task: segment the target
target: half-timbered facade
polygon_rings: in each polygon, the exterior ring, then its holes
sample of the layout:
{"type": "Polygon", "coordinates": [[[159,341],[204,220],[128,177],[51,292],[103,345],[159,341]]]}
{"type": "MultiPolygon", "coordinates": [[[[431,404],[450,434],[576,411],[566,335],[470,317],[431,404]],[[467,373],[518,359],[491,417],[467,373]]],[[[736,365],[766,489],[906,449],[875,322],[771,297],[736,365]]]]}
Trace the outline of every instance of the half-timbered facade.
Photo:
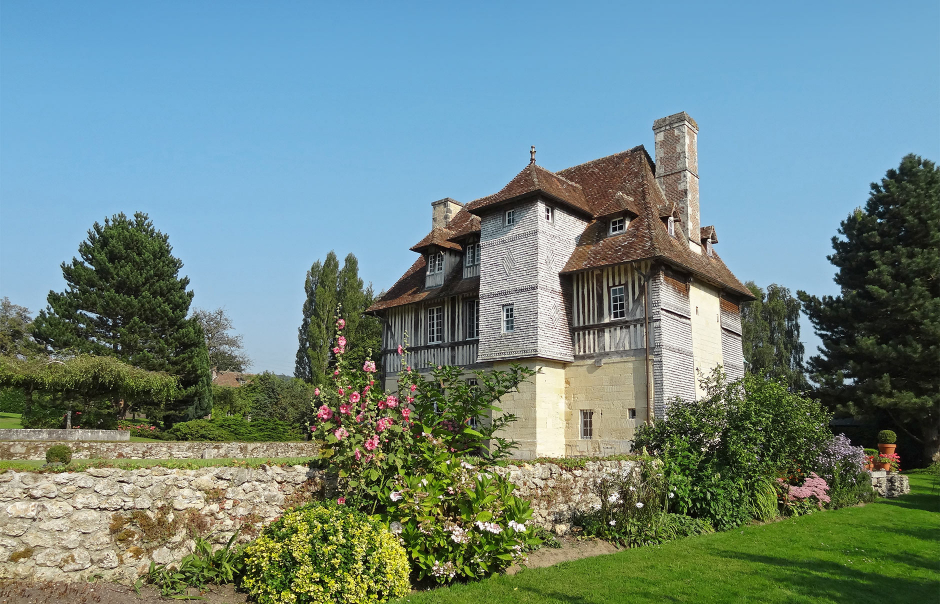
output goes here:
{"type": "Polygon", "coordinates": [[[530,366],[538,373],[518,391],[500,401],[502,409],[521,418],[511,427],[522,457],[611,454],[629,451],[636,425],[667,413],[672,400],[702,396],[698,378],[720,365],[732,379],[744,375],[739,305],[752,296],[715,253],[716,228],[700,226],[697,157],[697,125],[686,113],[680,113],[654,122],[656,162],[642,146],[553,173],[543,168],[534,159],[499,192],[465,204],[446,198],[432,203],[432,232],[411,248],[420,258],[369,310],[384,320],[382,357],[386,374],[386,388],[394,390],[401,361],[397,346],[408,344],[408,363],[419,371],[437,365],[458,365],[468,370],[506,368],[511,362],[530,366]]]}

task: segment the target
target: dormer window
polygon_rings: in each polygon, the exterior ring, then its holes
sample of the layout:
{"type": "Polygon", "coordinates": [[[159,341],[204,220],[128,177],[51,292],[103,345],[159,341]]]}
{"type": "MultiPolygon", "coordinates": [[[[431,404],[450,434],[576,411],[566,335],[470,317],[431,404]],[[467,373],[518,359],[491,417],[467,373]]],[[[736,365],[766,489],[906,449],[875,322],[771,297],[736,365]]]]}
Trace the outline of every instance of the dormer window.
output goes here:
{"type": "Polygon", "coordinates": [[[467,245],[465,253],[465,266],[469,267],[477,265],[480,263],[480,243],[476,242],[467,245]]]}
{"type": "Polygon", "coordinates": [[[707,255],[711,257],[714,256],[714,252],[712,242],[710,239],[706,239],[708,240],[705,240],[705,250],[707,255]]]}
{"type": "Polygon", "coordinates": [[[670,216],[667,220],[667,228],[669,236],[675,237],[675,221],[674,217],[670,216]]]}
{"type": "Polygon", "coordinates": [[[444,256],[443,252],[436,252],[438,253],[433,253],[428,256],[428,267],[427,271],[428,275],[443,272],[444,268],[444,256]]]}
{"type": "Polygon", "coordinates": [[[552,223],[554,218],[554,209],[549,206],[545,206],[543,210],[543,217],[546,222],[552,223]]]}
{"type": "Polygon", "coordinates": [[[619,217],[611,220],[609,224],[609,235],[616,235],[625,232],[627,222],[624,217],[619,217]]]}
{"type": "Polygon", "coordinates": [[[505,213],[505,222],[506,226],[510,226],[514,225],[516,221],[515,210],[507,210],[505,213]]]}

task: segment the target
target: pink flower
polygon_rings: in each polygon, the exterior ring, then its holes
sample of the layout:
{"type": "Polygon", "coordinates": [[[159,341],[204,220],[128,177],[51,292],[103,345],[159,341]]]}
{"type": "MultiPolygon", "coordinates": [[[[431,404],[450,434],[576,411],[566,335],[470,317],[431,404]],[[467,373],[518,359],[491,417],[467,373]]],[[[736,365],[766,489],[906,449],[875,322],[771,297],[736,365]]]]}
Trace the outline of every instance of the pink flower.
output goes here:
{"type": "Polygon", "coordinates": [[[410,391],[413,392],[415,391],[417,387],[416,384],[412,384],[410,387],[410,391]]]}
{"type": "Polygon", "coordinates": [[[318,387],[316,389],[315,387],[314,394],[315,396],[319,396],[320,395],[320,391],[318,387]]]}
{"type": "Polygon", "coordinates": [[[337,503],[340,505],[345,505],[346,501],[347,500],[343,497],[339,497],[338,499],[337,497],[337,503]]]}
{"type": "Polygon", "coordinates": [[[379,446],[379,439],[378,435],[374,435],[365,441],[364,445],[369,452],[373,450],[379,446]]]}
{"type": "Polygon", "coordinates": [[[381,433],[382,432],[389,427],[394,423],[393,419],[389,417],[381,418],[377,423],[376,428],[377,432],[381,433]]]}
{"type": "Polygon", "coordinates": [[[339,370],[335,370],[333,374],[334,376],[338,376],[339,374],[339,370]]]}
{"type": "Polygon", "coordinates": [[[361,413],[356,416],[355,417],[356,421],[360,423],[362,422],[363,418],[363,414],[361,413]]]}
{"type": "Polygon", "coordinates": [[[341,336],[339,336],[337,340],[338,346],[341,348],[345,348],[347,341],[345,337],[341,336]]]}
{"type": "Polygon", "coordinates": [[[324,420],[328,420],[332,418],[334,412],[325,404],[320,407],[318,412],[317,417],[324,420]]]}
{"type": "Polygon", "coordinates": [[[411,409],[410,409],[406,407],[402,409],[402,414],[405,420],[408,420],[411,412],[411,409]]]}
{"type": "Polygon", "coordinates": [[[374,384],[374,380],[370,380],[369,382],[369,386],[375,385],[374,384]]]}
{"type": "Polygon", "coordinates": [[[345,320],[341,318],[342,319],[338,319],[337,324],[338,329],[340,329],[340,330],[344,328],[346,324],[345,320]]]}
{"type": "Polygon", "coordinates": [[[355,391],[349,395],[349,399],[350,403],[356,403],[360,401],[361,397],[359,393],[355,391]]]}
{"type": "Polygon", "coordinates": [[[440,370],[442,369],[442,366],[440,365],[438,365],[437,369],[440,370]]]}
{"type": "Polygon", "coordinates": [[[403,348],[400,344],[397,348],[397,351],[399,355],[402,355],[403,353],[403,348]]]}
{"type": "Polygon", "coordinates": [[[341,440],[350,434],[345,430],[346,429],[341,427],[334,431],[334,436],[339,440],[341,440]]]}
{"type": "Polygon", "coordinates": [[[408,403],[412,403],[414,402],[414,398],[409,396],[408,398],[407,396],[407,401],[408,403]]]}
{"type": "Polygon", "coordinates": [[[338,394],[341,396],[345,395],[344,394],[344,390],[341,386],[338,390],[338,394]]]}
{"type": "Polygon", "coordinates": [[[370,373],[376,371],[376,367],[374,361],[368,360],[364,363],[363,370],[364,371],[370,373]]]}
{"type": "Polygon", "coordinates": [[[352,406],[347,404],[341,404],[339,408],[339,412],[342,414],[350,415],[352,410],[352,406]]]}
{"type": "Polygon", "coordinates": [[[359,461],[361,458],[361,454],[359,448],[355,449],[355,457],[356,461],[359,461]]]}
{"type": "Polygon", "coordinates": [[[393,395],[389,395],[386,402],[388,408],[394,408],[398,406],[399,402],[398,398],[393,395]]]}
{"type": "Polygon", "coordinates": [[[379,409],[383,409],[387,408],[388,404],[386,399],[380,399],[378,403],[378,407],[379,409]]]}
{"type": "Polygon", "coordinates": [[[407,366],[407,367],[406,371],[410,373],[412,370],[411,366],[407,366]]]}
{"type": "Polygon", "coordinates": [[[332,350],[334,354],[339,354],[340,352],[340,348],[338,347],[334,347],[332,350]]]}

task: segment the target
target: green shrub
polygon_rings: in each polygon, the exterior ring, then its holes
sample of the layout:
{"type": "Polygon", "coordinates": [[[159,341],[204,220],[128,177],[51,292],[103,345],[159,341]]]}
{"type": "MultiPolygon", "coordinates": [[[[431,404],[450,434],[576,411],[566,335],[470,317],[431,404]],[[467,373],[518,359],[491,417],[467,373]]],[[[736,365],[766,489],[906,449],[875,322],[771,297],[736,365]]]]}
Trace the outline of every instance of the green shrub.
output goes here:
{"type": "Polygon", "coordinates": [[[72,456],[72,451],[70,447],[66,445],[53,445],[47,450],[45,458],[47,463],[61,463],[67,465],[71,462],[72,456]]]}
{"type": "Polygon", "coordinates": [[[896,444],[897,436],[895,432],[890,430],[883,430],[878,433],[878,444],[896,444]]]}
{"type": "Polygon", "coordinates": [[[408,561],[405,551],[397,539],[380,520],[365,515],[345,506],[333,504],[311,504],[289,511],[265,529],[259,538],[246,547],[244,555],[244,572],[241,587],[260,603],[297,604],[343,602],[349,604],[381,601],[410,594],[408,561]]]}
{"type": "Polygon", "coordinates": [[[298,430],[286,423],[272,418],[261,417],[248,421],[240,417],[224,417],[208,420],[200,419],[176,424],[167,432],[178,441],[189,441],[228,442],[232,441],[245,442],[262,442],[271,441],[280,442],[300,439],[300,434],[298,430]]]}
{"type": "Polygon", "coordinates": [[[841,474],[836,474],[834,480],[830,486],[829,495],[830,499],[829,508],[838,509],[872,501],[878,496],[871,484],[871,476],[866,472],[858,472],[857,476],[849,480],[845,480],[841,474]]]}
{"type": "Polygon", "coordinates": [[[175,424],[168,432],[177,440],[187,441],[221,442],[234,441],[235,437],[231,433],[208,420],[199,419],[175,424]]]}
{"type": "MultiPolygon", "coordinates": [[[[233,583],[242,570],[241,547],[232,547],[239,532],[235,532],[225,546],[213,551],[211,542],[199,536],[195,537],[195,548],[192,554],[185,556],[178,565],[157,565],[151,561],[149,571],[145,577],[146,581],[159,587],[163,596],[174,597],[184,593],[191,587],[202,589],[207,584],[224,584],[233,583]]],[[[138,591],[144,580],[139,580],[135,587],[138,591]]]]}
{"type": "Polygon", "coordinates": [[[696,401],[679,401],[670,406],[667,418],[637,428],[634,449],[645,447],[652,453],[663,457],[665,472],[670,489],[675,495],[670,504],[670,511],[706,519],[721,531],[737,526],[751,519],[760,490],[765,490],[767,479],[794,474],[814,466],[833,438],[828,428],[830,416],[817,402],[789,392],[783,384],[751,375],[737,382],[727,383],[722,373],[718,371],[702,382],[708,395],[696,401]]]}
{"type": "Polygon", "coordinates": [[[879,453],[878,449],[866,448],[865,447],[864,452],[866,456],[877,456],[879,453]]]}

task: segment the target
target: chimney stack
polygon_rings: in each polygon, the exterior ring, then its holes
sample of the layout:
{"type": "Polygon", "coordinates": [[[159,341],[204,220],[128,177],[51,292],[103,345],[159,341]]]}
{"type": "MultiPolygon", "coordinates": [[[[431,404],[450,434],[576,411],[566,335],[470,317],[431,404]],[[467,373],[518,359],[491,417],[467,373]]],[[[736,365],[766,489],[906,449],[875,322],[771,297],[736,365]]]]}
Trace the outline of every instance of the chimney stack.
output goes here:
{"type": "Polygon", "coordinates": [[[432,229],[445,228],[464,205],[450,198],[445,198],[440,200],[432,202],[432,229]]]}
{"type": "Polygon", "coordinates": [[[690,247],[695,250],[700,250],[699,234],[700,230],[699,186],[697,159],[697,140],[698,128],[696,123],[685,111],[667,117],[655,120],[653,127],[655,144],[656,179],[667,200],[674,202],[680,208],[681,231],[689,242],[690,247]]]}

